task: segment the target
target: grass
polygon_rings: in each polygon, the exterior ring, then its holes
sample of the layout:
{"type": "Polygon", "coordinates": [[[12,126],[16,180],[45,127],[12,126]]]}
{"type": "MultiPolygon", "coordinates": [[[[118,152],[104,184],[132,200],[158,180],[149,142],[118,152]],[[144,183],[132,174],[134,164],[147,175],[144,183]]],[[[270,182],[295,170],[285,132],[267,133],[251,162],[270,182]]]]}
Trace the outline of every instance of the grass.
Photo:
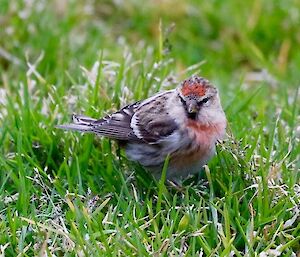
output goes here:
{"type": "Polygon", "coordinates": [[[84,1],[15,1],[1,0],[0,5],[0,73],[0,256],[228,256],[300,256],[300,132],[299,77],[300,53],[299,48],[300,6],[298,1],[237,0],[223,1],[149,1],[142,4],[138,1],[84,1]],[[163,181],[156,182],[138,165],[128,162],[122,150],[113,142],[93,136],[59,131],[54,126],[68,121],[73,112],[99,117],[132,101],[142,99],[158,91],[175,87],[178,82],[194,73],[201,74],[218,86],[228,120],[228,139],[218,146],[218,153],[197,179],[186,180],[181,191],[166,187],[163,181]]]}

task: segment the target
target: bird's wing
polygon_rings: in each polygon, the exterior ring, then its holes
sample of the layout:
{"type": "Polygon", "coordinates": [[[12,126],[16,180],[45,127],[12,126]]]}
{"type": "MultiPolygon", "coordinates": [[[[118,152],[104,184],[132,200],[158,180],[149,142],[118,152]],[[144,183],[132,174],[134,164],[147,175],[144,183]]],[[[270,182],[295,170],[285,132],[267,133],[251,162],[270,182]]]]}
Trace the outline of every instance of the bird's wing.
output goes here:
{"type": "Polygon", "coordinates": [[[75,130],[83,132],[90,132],[94,133],[113,139],[125,141],[141,141],[134,133],[130,125],[132,117],[134,114],[137,107],[139,106],[140,102],[136,102],[136,103],[126,106],[114,113],[106,116],[103,118],[97,120],[92,118],[80,115],[73,115],[72,117],[73,123],[64,125],[58,125],[57,128],[69,130],[75,130]]]}
{"type": "Polygon", "coordinates": [[[113,139],[134,142],[143,142],[151,144],[159,144],[164,139],[173,134],[173,133],[178,127],[178,126],[174,119],[169,114],[169,110],[166,109],[166,104],[173,91],[167,91],[154,96],[147,99],[124,107],[118,111],[103,118],[98,120],[79,115],[73,115],[73,123],[64,125],[56,126],[59,128],[69,130],[75,130],[83,132],[91,132],[113,139]]]}
{"type": "Polygon", "coordinates": [[[145,142],[152,144],[160,143],[164,139],[171,135],[178,129],[178,125],[174,119],[169,115],[169,111],[171,111],[167,109],[167,102],[173,91],[169,91],[156,95],[142,102],[134,114],[131,121],[131,126],[134,133],[137,137],[145,142]]]}

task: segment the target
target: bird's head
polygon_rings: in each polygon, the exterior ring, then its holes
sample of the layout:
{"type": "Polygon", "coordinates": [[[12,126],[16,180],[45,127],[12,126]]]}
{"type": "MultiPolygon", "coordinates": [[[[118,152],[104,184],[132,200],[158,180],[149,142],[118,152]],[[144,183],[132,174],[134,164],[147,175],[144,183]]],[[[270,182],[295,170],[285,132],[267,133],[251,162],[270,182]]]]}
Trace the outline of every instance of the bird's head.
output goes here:
{"type": "Polygon", "coordinates": [[[212,85],[211,85],[209,81],[201,77],[193,76],[188,79],[184,80],[177,89],[179,97],[186,111],[188,118],[195,119],[200,111],[204,109],[204,110],[208,110],[217,106],[215,105],[220,105],[219,102],[218,92],[216,88],[212,85]]]}

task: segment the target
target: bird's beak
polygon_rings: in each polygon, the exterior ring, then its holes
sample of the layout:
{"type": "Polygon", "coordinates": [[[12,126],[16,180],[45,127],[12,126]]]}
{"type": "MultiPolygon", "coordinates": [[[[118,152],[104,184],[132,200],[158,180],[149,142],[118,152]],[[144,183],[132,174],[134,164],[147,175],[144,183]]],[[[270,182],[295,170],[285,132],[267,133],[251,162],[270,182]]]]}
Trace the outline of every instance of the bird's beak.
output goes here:
{"type": "Polygon", "coordinates": [[[187,106],[188,107],[187,109],[188,113],[193,114],[193,113],[197,113],[199,110],[199,108],[197,102],[195,100],[191,100],[191,102],[190,100],[187,106]]]}

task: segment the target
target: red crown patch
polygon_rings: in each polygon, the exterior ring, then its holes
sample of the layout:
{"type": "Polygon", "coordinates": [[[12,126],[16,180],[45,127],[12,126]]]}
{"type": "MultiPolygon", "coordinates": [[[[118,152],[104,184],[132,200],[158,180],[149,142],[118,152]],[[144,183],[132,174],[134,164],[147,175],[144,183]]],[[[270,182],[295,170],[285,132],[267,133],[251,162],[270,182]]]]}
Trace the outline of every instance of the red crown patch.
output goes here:
{"type": "Polygon", "coordinates": [[[182,85],[181,91],[184,96],[192,94],[199,96],[203,96],[206,94],[207,86],[208,82],[205,79],[197,77],[194,77],[190,79],[184,81],[182,85]]]}

